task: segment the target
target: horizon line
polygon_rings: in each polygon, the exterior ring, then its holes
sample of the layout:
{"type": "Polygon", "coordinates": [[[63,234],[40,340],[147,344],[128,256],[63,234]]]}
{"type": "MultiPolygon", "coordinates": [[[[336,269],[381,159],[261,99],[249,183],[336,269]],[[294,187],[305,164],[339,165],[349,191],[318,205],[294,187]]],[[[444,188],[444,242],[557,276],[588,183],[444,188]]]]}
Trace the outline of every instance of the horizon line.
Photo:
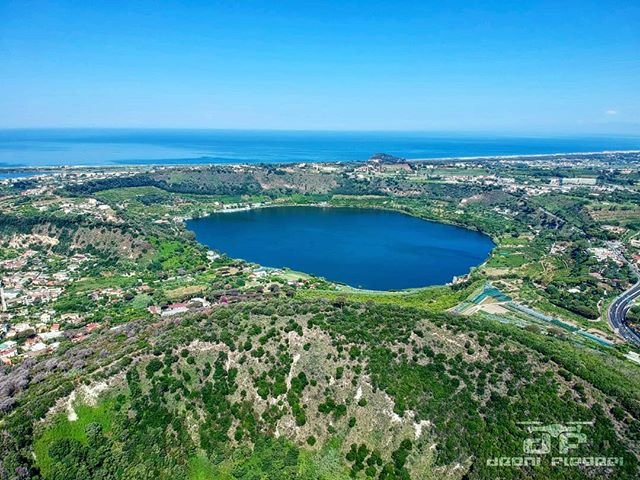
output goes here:
{"type": "Polygon", "coordinates": [[[212,132],[254,132],[277,133],[399,133],[422,134],[461,135],[486,135],[509,136],[538,137],[556,138],[563,137],[586,137],[599,136],[640,137],[640,129],[636,132],[589,131],[585,132],[568,130],[563,132],[540,130],[526,130],[472,129],[468,130],[440,129],[341,129],[333,128],[251,128],[229,127],[171,127],[109,126],[105,127],[99,126],[20,126],[14,127],[0,126],[0,132],[23,131],[126,131],[189,131],[212,132]]]}

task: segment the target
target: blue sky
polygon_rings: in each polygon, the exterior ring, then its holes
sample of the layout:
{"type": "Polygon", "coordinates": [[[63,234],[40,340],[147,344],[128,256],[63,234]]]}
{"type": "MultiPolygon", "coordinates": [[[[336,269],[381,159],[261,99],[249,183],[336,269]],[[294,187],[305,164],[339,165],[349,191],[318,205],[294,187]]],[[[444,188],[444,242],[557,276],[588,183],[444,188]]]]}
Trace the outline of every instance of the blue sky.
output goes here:
{"type": "Polygon", "coordinates": [[[353,1],[179,1],[58,1],[0,0],[0,127],[144,127],[472,131],[547,133],[584,133],[601,132],[640,133],[640,2],[636,1],[409,1],[405,2],[353,1]]]}

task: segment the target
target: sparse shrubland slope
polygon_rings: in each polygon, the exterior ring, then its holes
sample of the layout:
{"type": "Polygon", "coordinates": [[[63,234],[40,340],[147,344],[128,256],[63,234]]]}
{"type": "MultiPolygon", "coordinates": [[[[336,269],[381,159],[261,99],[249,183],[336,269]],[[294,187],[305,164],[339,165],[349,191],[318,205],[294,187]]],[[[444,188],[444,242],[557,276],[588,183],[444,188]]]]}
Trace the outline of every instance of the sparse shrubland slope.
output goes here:
{"type": "Polygon", "coordinates": [[[461,195],[468,196],[480,194],[488,188],[471,185],[452,185],[420,181],[410,178],[379,177],[359,178],[342,171],[331,172],[291,169],[285,166],[267,165],[237,167],[231,166],[210,166],[169,169],[148,173],[140,173],[130,176],[87,181],[81,184],[67,186],[67,192],[76,195],[88,195],[109,189],[139,187],[155,187],[167,192],[183,194],[232,195],[253,195],[262,193],[275,197],[286,194],[298,193],[302,194],[383,195],[406,197],[425,195],[433,199],[446,200],[458,199],[461,195]]]}
{"type": "MultiPolygon", "coordinates": [[[[112,257],[114,261],[121,260],[137,260],[152,247],[146,242],[140,229],[129,224],[114,224],[84,218],[80,216],[70,216],[64,217],[49,215],[36,214],[29,217],[0,214],[0,234],[5,238],[11,238],[17,235],[36,235],[49,238],[50,242],[47,246],[52,247],[52,251],[57,253],[66,254],[72,251],[93,253],[106,257],[112,257]]],[[[34,244],[41,243],[34,240],[34,244]]]]}
{"type": "Polygon", "coordinates": [[[285,298],[220,307],[188,317],[135,322],[94,335],[90,342],[68,348],[63,357],[22,364],[1,382],[4,396],[9,388],[16,402],[1,419],[2,473],[9,478],[83,479],[90,478],[222,478],[226,479],[447,478],[495,478],[495,467],[486,466],[487,458],[522,455],[522,443],[529,435],[517,421],[540,421],[547,424],[594,420],[587,432],[587,442],[574,454],[624,457],[624,465],[615,469],[557,468],[544,463],[537,468],[501,468],[500,478],[637,478],[640,408],[637,371],[608,353],[606,361],[598,351],[574,349],[569,343],[491,321],[430,312],[423,309],[372,303],[352,303],[343,299],[299,301],[285,298]]]}

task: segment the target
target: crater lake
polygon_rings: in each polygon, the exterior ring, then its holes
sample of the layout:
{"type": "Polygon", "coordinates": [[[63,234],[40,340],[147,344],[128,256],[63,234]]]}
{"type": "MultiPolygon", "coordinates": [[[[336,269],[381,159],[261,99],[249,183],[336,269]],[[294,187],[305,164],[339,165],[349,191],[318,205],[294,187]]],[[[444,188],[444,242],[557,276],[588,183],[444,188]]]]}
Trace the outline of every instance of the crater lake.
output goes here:
{"type": "Polygon", "coordinates": [[[270,207],[240,211],[215,213],[206,217],[188,220],[187,225],[201,244],[234,258],[239,258],[268,267],[285,267],[356,287],[375,290],[394,290],[444,284],[486,260],[495,244],[487,235],[459,227],[425,220],[397,212],[372,209],[305,207],[270,207]]]}

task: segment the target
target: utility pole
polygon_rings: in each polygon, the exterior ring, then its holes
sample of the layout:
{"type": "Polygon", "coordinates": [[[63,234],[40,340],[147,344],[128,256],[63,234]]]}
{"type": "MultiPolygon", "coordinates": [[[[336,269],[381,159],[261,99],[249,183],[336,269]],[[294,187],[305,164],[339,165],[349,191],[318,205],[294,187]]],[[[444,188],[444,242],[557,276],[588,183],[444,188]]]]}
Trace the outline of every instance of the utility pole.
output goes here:
{"type": "Polygon", "coordinates": [[[0,297],[1,311],[6,313],[7,309],[6,302],[4,294],[4,285],[2,281],[0,279],[0,297]]]}

